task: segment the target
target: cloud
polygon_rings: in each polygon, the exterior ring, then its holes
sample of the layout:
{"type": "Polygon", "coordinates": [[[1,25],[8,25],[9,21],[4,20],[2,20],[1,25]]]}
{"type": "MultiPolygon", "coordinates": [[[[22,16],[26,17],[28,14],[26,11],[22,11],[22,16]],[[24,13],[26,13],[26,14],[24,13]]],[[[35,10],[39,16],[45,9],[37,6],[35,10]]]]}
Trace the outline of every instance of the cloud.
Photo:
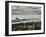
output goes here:
{"type": "Polygon", "coordinates": [[[37,14],[41,14],[41,7],[37,7],[29,6],[12,6],[12,14],[21,15],[27,15],[31,14],[32,15],[37,14]]]}

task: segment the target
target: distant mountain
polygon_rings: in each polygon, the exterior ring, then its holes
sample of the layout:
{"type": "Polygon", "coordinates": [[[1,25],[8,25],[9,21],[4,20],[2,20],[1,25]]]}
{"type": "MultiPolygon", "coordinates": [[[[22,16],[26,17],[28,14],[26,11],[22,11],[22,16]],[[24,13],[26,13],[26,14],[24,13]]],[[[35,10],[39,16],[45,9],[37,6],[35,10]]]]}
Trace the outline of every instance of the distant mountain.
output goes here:
{"type": "Polygon", "coordinates": [[[28,19],[22,19],[17,18],[11,22],[15,22],[26,21],[28,19]]]}
{"type": "Polygon", "coordinates": [[[13,21],[12,20],[12,24],[24,23],[28,23],[35,22],[40,22],[42,20],[38,20],[37,18],[37,20],[25,19],[21,19],[13,21]]]}
{"type": "Polygon", "coordinates": [[[13,22],[17,22],[28,21],[32,21],[30,20],[35,21],[33,20],[37,21],[42,20],[40,18],[36,18],[28,19],[23,19],[17,18],[14,20],[11,21],[13,22]]]}

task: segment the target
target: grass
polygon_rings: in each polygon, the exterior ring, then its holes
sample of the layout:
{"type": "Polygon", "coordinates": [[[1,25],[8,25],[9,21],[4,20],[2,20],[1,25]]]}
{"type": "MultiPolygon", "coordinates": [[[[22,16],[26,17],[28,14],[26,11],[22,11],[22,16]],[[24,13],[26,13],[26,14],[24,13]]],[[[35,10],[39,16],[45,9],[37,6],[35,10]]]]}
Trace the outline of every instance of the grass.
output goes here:
{"type": "Polygon", "coordinates": [[[33,22],[27,23],[29,22],[25,23],[24,23],[12,24],[12,31],[18,31],[29,30],[40,30],[41,28],[41,22],[33,22]]]}

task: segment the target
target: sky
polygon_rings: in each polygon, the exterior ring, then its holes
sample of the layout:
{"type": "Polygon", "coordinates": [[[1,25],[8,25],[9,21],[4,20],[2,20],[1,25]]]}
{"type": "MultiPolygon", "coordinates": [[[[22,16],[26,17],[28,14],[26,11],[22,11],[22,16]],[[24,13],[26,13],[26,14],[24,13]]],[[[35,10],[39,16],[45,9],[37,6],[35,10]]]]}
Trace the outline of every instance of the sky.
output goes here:
{"type": "Polygon", "coordinates": [[[16,19],[17,17],[21,19],[24,19],[22,18],[26,19],[37,18],[41,18],[41,7],[31,6],[20,6],[12,5],[12,20],[16,19]]]}

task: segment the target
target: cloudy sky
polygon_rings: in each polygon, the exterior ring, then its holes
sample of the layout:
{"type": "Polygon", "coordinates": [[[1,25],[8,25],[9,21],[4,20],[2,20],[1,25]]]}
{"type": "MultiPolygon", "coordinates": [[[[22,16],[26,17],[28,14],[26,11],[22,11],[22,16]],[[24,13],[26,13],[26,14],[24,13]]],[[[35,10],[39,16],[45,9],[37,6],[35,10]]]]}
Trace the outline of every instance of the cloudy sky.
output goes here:
{"type": "Polygon", "coordinates": [[[39,18],[41,17],[41,7],[31,6],[18,6],[12,5],[12,20],[16,19],[16,17],[21,18],[36,18],[34,17],[39,18]]]}

